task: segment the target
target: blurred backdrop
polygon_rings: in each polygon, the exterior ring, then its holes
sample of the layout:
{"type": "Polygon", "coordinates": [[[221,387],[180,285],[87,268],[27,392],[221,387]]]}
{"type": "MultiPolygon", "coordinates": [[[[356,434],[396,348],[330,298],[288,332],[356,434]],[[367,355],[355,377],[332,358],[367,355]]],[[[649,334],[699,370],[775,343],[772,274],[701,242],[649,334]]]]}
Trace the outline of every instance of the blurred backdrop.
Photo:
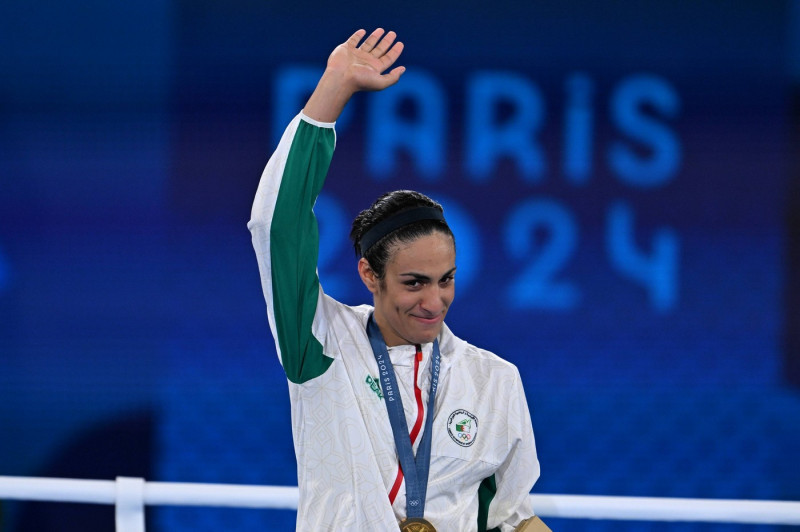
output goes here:
{"type": "MultiPolygon", "coordinates": [[[[260,174],[286,123],[301,109],[333,47],[359,28],[394,28],[406,45],[404,79],[388,92],[358,95],[337,126],[338,144],[328,183],[316,207],[321,227],[320,277],[327,292],[350,304],[370,301],[355,272],[356,259],[346,237],[351,219],[379,193],[396,188],[416,188],[441,200],[456,234],[458,249],[457,297],[447,322],[455,332],[517,364],[524,379],[543,469],[536,493],[800,500],[800,170],[797,157],[800,66],[800,11],[795,2],[652,1],[631,3],[570,0],[536,2],[408,2],[384,5],[309,1],[86,0],[77,2],[5,2],[0,13],[0,474],[111,479],[120,475],[167,481],[297,485],[286,383],[275,354],[246,223],[260,174]]],[[[293,511],[148,508],[149,531],[294,530],[293,511]]],[[[112,507],[0,502],[0,529],[7,532],[113,530],[112,507]]],[[[554,530],[776,530],[772,527],[553,521],[554,530]]]]}

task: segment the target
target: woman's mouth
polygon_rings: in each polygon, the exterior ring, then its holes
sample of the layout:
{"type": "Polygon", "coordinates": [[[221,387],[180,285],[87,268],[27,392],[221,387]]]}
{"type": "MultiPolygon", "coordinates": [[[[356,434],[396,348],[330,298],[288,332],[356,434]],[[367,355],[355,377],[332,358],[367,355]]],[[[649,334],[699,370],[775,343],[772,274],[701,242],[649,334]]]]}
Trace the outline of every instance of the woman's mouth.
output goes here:
{"type": "Polygon", "coordinates": [[[411,315],[414,319],[424,324],[429,325],[438,324],[441,320],[442,314],[434,316],[429,316],[411,315]]]}

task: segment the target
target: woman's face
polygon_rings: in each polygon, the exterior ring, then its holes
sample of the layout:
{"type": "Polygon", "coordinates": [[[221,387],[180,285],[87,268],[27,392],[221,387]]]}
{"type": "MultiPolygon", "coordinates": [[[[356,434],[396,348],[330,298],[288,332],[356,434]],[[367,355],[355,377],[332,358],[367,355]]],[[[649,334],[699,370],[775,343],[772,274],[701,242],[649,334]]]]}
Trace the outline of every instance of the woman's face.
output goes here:
{"type": "Polygon", "coordinates": [[[447,312],[454,298],[455,250],[452,238],[437,231],[408,243],[398,243],[391,249],[390,258],[386,265],[384,279],[376,279],[364,258],[359,262],[359,271],[368,289],[373,293],[375,310],[374,317],[388,346],[407,344],[421,344],[431,342],[439,335],[447,312]]]}

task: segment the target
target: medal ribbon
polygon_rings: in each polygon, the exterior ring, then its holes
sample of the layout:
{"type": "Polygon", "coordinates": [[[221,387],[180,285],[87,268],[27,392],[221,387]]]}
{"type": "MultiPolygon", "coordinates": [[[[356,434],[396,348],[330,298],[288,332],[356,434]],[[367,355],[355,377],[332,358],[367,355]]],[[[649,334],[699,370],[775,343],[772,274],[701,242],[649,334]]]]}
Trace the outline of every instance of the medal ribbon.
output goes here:
{"type": "Polygon", "coordinates": [[[384,339],[371,314],[367,326],[367,333],[379,369],[380,381],[397,451],[406,481],[406,513],[409,518],[423,518],[429,474],[432,435],[433,411],[438,382],[440,365],[440,354],[438,339],[433,342],[432,375],[424,432],[416,456],[414,455],[399,389],[397,381],[384,339]]]}

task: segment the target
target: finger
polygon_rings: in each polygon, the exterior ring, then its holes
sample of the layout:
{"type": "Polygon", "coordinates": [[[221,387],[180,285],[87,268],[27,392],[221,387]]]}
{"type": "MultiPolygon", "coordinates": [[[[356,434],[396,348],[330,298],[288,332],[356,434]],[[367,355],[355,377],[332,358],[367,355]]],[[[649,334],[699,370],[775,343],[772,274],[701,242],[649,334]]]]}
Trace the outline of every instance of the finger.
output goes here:
{"type": "Polygon", "coordinates": [[[377,57],[381,57],[391,46],[394,42],[397,36],[394,31],[389,31],[380,41],[374,48],[371,53],[377,57]]]}
{"type": "Polygon", "coordinates": [[[385,88],[397,83],[399,79],[406,69],[402,65],[393,69],[388,73],[382,76],[383,86],[382,88],[385,88]]]}
{"type": "Polygon", "coordinates": [[[402,53],[404,49],[404,44],[398,40],[385,54],[380,57],[380,59],[383,71],[388,68],[393,64],[394,64],[402,53]]]}
{"type": "Polygon", "coordinates": [[[391,78],[393,78],[395,82],[397,81],[406,70],[407,69],[403,66],[398,66],[390,71],[387,75],[391,78]]]}
{"type": "Polygon", "coordinates": [[[352,47],[356,47],[366,33],[366,30],[360,29],[353,34],[349,37],[345,43],[348,46],[352,47]]]}
{"type": "Polygon", "coordinates": [[[381,28],[376,28],[370,35],[361,45],[359,49],[366,52],[371,52],[376,45],[385,31],[381,28]]]}

